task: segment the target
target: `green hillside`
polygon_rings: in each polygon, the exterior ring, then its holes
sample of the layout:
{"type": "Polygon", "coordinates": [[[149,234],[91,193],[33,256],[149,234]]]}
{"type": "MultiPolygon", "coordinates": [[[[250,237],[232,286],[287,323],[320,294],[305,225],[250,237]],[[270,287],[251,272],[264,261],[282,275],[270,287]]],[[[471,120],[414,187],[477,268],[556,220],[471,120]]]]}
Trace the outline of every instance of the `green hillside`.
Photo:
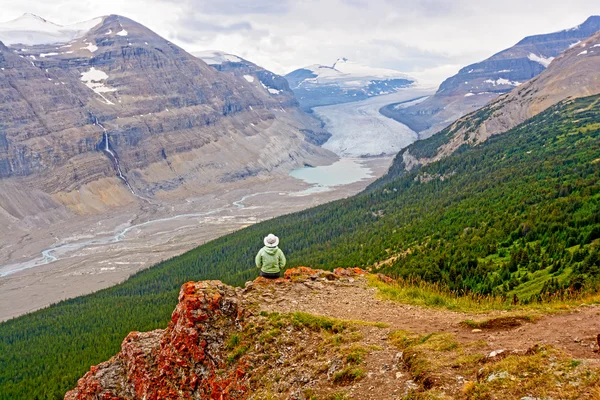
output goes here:
{"type": "Polygon", "coordinates": [[[0,399],[60,399],[92,365],[108,359],[118,351],[123,338],[132,330],[149,330],[167,326],[181,283],[191,280],[218,279],[238,285],[256,276],[252,263],[263,236],[270,232],[278,234],[291,266],[304,265],[320,268],[344,266],[367,266],[400,254],[383,272],[393,276],[416,276],[426,280],[443,282],[452,289],[519,297],[522,302],[537,301],[547,293],[578,290],[596,290],[600,268],[598,252],[600,233],[600,98],[595,96],[556,106],[505,134],[494,137],[481,146],[463,149],[459,154],[410,173],[400,173],[397,165],[379,186],[360,195],[258,224],[221,238],[137,274],[122,284],[90,295],[63,302],[40,311],[0,324],[0,399]]]}

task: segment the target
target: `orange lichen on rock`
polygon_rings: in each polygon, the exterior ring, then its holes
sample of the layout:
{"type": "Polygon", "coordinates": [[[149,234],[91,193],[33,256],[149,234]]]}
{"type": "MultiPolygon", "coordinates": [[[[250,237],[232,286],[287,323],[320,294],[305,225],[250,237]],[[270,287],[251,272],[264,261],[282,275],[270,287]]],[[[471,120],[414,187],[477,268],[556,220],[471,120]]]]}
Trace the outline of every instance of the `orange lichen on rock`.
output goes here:
{"type": "Polygon", "coordinates": [[[78,382],[76,388],[66,394],[65,399],[72,400],[94,399],[115,400],[144,399],[148,400],[171,399],[215,399],[224,400],[243,399],[247,397],[250,377],[248,373],[253,367],[243,355],[231,358],[227,342],[232,335],[242,331],[244,321],[251,317],[253,312],[247,312],[244,304],[254,304],[245,298],[253,285],[291,284],[313,280],[349,280],[353,277],[368,274],[360,268],[337,269],[333,272],[301,267],[288,269],[282,278],[271,280],[260,277],[246,285],[246,290],[235,289],[218,281],[188,282],[182,285],[177,303],[167,329],[148,332],[132,332],[123,341],[120,352],[108,361],[93,367],[78,382]]]}
{"type": "Polygon", "coordinates": [[[369,273],[369,272],[360,268],[356,267],[352,268],[337,268],[333,271],[335,275],[347,277],[352,276],[365,275],[369,273]]]}
{"type": "Polygon", "coordinates": [[[177,306],[167,329],[144,333],[132,332],[123,342],[121,352],[109,361],[92,368],[78,383],[77,387],[66,394],[65,399],[181,399],[203,398],[208,399],[240,399],[245,397],[246,390],[243,380],[246,372],[242,361],[233,368],[228,368],[224,341],[230,333],[239,329],[240,319],[243,315],[236,292],[233,288],[216,281],[188,282],[182,286],[177,306]]]}

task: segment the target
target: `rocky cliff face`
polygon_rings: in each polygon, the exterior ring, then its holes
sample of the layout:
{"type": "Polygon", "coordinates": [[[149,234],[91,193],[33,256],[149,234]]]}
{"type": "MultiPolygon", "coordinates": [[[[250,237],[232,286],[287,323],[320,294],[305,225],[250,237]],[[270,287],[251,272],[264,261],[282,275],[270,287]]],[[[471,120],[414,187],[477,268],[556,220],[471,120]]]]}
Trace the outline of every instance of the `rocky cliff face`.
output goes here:
{"type": "MultiPolygon", "coordinates": [[[[238,56],[218,51],[205,51],[192,54],[201,59],[211,66],[219,71],[226,72],[230,72],[241,78],[245,79],[249,84],[265,91],[271,96],[275,98],[283,107],[295,107],[300,105],[286,78],[271,72],[253,63],[238,56]]],[[[322,145],[331,137],[330,133],[323,129],[323,124],[317,126],[304,128],[302,131],[305,135],[308,141],[316,145],[322,145]]]]}
{"type": "Polygon", "coordinates": [[[491,136],[505,132],[563,100],[594,95],[600,93],[600,31],[556,57],[549,67],[538,76],[523,84],[509,93],[503,95],[485,107],[460,119],[438,134],[437,149],[428,149],[433,155],[429,157],[414,157],[408,148],[402,155],[402,160],[407,169],[432,162],[451,154],[464,145],[476,145],[485,141],[491,136]]]}
{"type": "MultiPolygon", "coordinates": [[[[273,373],[280,373],[286,377],[285,393],[292,398],[305,398],[303,393],[307,382],[332,379],[331,373],[324,371],[306,370],[298,363],[291,365],[291,359],[309,357],[319,343],[319,327],[301,316],[287,317],[276,314],[256,313],[258,303],[272,285],[288,287],[306,282],[339,281],[341,285],[366,272],[359,269],[338,269],[334,273],[301,267],[286,271],[285,277],[272,281],[260,278],[248,284],[245,289],[228,287],[219,281],[189,282],[182,286],[179,296],[179,302],[166,329],[142,333],[134,331],[123,340],[121,352],[108,361],[93,367],[79,380],[76,388],[66,394],[65,400],[100,399],[241,399],[252,393],[266,393],[275,382],[269,382],[273,373]]],[[[342,369],[344,362],[339,361],[334,370],[342,369]]],[[[345,329],[339,325],[334,331],[341,332],[345,329]]]]}
{"type": "Polygon", "coordinates": [[[548,67],[553,59],[570,47],[588,38],[600,29],[600,16],[592,16],[582,24],[574,28],[552,33],[526,37],[514,46],[504,50],[483,61],[462,68],[458,74],[447,79],[442,83],[434,96],[417,105],[405,108],[390,106],[385,109],[383,113],[400,121],[419,133],[424,138],[431,136],[464,115],[481,107],[500,95],[511,91],[516,87],[540,74],[548,67]]]}
{"type": "MultiPolygon", "coordinates": [[[[112,15],[98,19],[94,27],[67,43],[0,46],[0,178],[20,182],[43,191],[63,204],[70,193],[94,182],[110,180],[111,185],[126,185],[125,191],[148,197],[172,193],[185,186],[194,187],[238,179],[279,169],[286,170],[308,163],[317,164],[333,160],[335,156],[311,144],[304,132],[319,131],[319,124],[299,110],[293,96],[287,92],[276,95],[260,85],[250,82],[241,73],[217,70],[139,24],[121,16],[112,15]]],[[[264,70],[253,73],[267,75],[264,70]]]]}

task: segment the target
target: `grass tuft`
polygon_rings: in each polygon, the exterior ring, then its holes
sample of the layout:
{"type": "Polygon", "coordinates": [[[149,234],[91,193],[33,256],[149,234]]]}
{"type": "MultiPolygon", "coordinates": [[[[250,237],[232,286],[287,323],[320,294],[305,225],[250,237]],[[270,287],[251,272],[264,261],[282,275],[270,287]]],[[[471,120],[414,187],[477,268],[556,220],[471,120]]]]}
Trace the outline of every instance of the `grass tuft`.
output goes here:
{"type": "Polygon", "coordinates": [[[333,376],[333,382],[336,384],[349,384],[354,382],[360,379],[364,376],[364,371],[356,367],[348,366],[340,371],[336,372],[333,376]]]}
{"type": "Polygon", "coordinates": [[[455,292],[438,283],[431,283],[416,279],[399,279],[393,283],[384,283],[374,275],[368,275],[368,281],[370,286],[378,289],[379,296],[384,299],[406,304],[425,307],[442,308],[454,311],[474,313],[481,313],[498,310],[507,311],[524,311],[533,310],[544,313],[551,313],[565,311],[585,304],[600,304],[600,293],[588,294],[571,298],[550,298],[542,302],[533,302],[526,304],[513,305],[510,298],[466,292],[455,292]]]}

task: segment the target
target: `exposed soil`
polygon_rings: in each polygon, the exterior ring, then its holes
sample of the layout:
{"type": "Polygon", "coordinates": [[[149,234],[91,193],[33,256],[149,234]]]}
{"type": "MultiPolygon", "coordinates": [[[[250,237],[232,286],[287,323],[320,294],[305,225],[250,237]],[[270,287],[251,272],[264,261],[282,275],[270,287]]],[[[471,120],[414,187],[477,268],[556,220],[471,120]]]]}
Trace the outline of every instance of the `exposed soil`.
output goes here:
{"type": "MultiPolygon", "coordinates": [[[[375,349],[365,357],[363,367],[367,372],[366,377],[343,388],[348,397],[356,399],[398,399],[418,387],[410,373],[400,360],[402,356],[397,347],[390,343],[387,336],[393,331],[404,330],[424,335],[435,333],[451,333],[461,345],[470,346],[477,342],[478,350],[487,355],[497,350],[504,350],[505,354],[511,353],[524,354],[535,345],[548,345],[561,350],[574,359],[582,360],[586,365],[600,367],[600,356],[598,352],[597,336],[600,331],[600,306],[583,306],[571,311],[542,316],[532,322],[520,319],[517,323],[492,323],[491,328],[475,329],[460,323],[466,320],[481,320],[492,318],[512,322],[511,318],[501,318],[508,313],[498,311],[479,314],[473,314],[414,306],[378,299],[376,288],[370,287],[364,277],[356,277],[344,281],[310,280],[292,285],[278,284],[263,288],[261,309],[268,312],[289,313],[299,311],[346,320],[355,320],[386,324],[386,327],[364,326],[360,328],[363,333],[362,345],[375,349]]],[[[459,393],[464,383],[461,376],[455,376],[450,388],[446,387],[450,392],[459,393]]]]}

